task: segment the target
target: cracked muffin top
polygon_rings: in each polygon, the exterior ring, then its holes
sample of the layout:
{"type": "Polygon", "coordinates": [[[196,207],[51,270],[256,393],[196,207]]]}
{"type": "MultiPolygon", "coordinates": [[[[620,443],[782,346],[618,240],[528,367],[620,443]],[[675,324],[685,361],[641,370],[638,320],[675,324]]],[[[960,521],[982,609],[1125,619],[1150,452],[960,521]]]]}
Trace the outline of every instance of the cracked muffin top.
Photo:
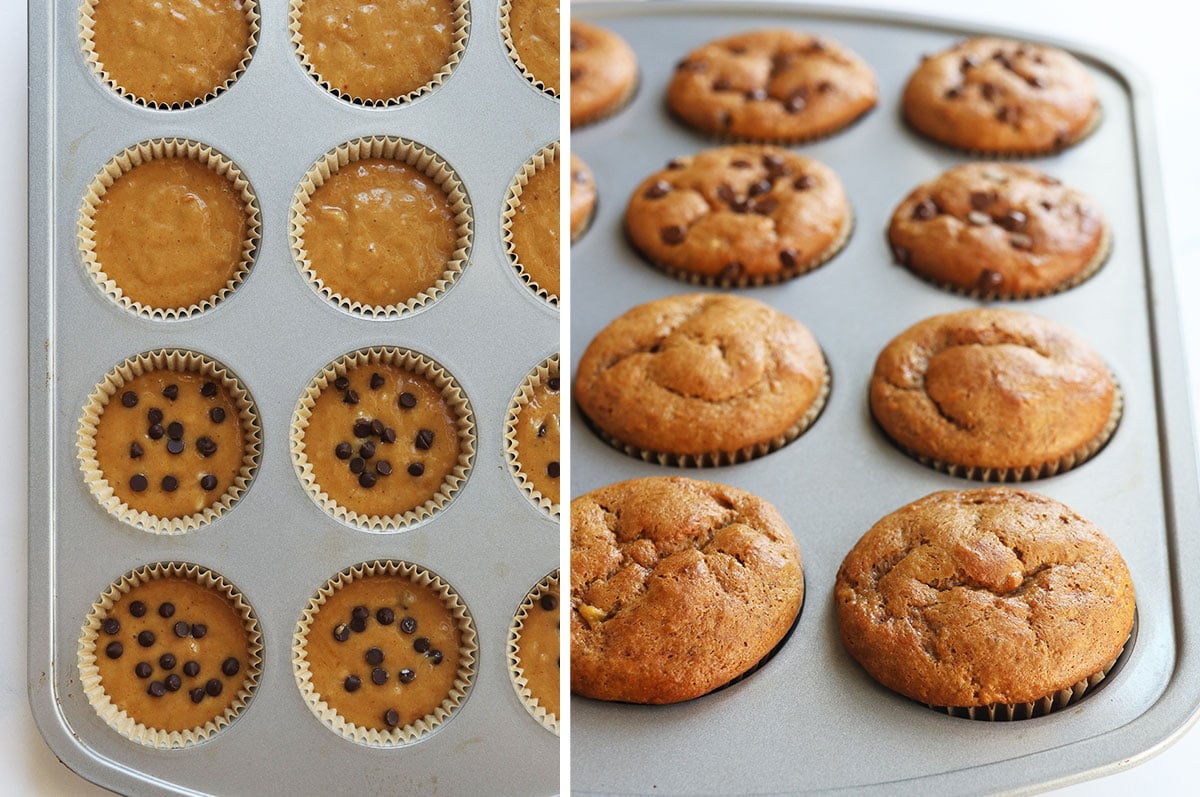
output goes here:
{"type": "Polygon", "coordinates": [[[972,479],[1007,481],[1043,477],[1075,467],[1097,452],[1114,432],[1123,406],[1118,386],[1102,358],[1072,331],[1047,319],[1008,309],[974,309],[926,318],[892,340],[878,356],[869,389],[870,411],[884,431],[901,449],[932,467],[972,479]]]}
{"type": "Polygon", "coordinates": [[[571,691],[600,700],[658,704],[678,702],[704,695],[752,669],[782,640],[798,616],[803,599],[804,582],[798,543],[774,506],[752,494],[720,484],[689,479],[657,477],[618,482],[574,499],[571,508],[571,691]]]}
{"type": "Polygon", "coordinates": [[[829,372],[819,345],[803,324],[763,303],[732,294],[685,294],[649,302],[629,310],[596,336],[581,357],[573,387],[579,408],[602,437],[631,456],[685,466],[726,464],[763,455],[790,443],[811,425],[824,405],[829,388],[829,372]]]}
{"type": "Polygon", "coordinates": [[[902,99],[905,118],[917,131],[941,143],[964,150],[994,154],[1019,155],[1047,154],[1067,148],[1087,136],[1099,124],[1101,109],[1092,78],[1079,61],[1061,49],[1005,39],[978,36],[923,61],[910,78],[902,99]]]}
{"type": "Polygon", "coordinates": [[[936,706],[972,707],[1033,702],[1104,672],[1119,656],[1132,630],[1135,604],[1130,573],[1116,546],[1096,526],[1060,502],[1032,493],[1004,488],[936,492],[880,519],[849,552],[838,571],[834,594],[841,639],[849,653],[881,684],[910,698],[936,706]]]}

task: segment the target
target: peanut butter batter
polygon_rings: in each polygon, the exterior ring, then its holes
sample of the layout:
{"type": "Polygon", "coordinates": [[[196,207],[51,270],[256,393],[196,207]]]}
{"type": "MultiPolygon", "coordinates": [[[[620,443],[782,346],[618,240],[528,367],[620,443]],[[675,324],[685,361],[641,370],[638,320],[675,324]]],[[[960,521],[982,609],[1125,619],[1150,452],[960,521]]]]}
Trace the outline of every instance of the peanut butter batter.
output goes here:
{"type": "Polygon", "coordinates": [[[509,22],[510,34],[514,46],[527,71],[556,94],[559,90],[560,51],[559,0],[512,0],[509,22]]]}
{"type": "Polygon", "coordinates": [[[315,615],[307,637],[306,653],[316,694],[348,722],[362,727],[387,730],[408,725],[434,712],[451,693],[459,671],[460,635],[456,618],[437,592],[402,575],[361,576],[332,594],[315,615]]]}
{"type": "Polygon", "coordinates": [[[146,161],[120,176],[102,196],[94,214],[95,257],[104,273],[132,300],[153,308],[187,308],[217,295],[241,269],[248,228],[247,208],[233,182],[194,159],[183,157],[165,157],[146,161]]]}
{"type": "Polygon", "coordinates": [[[228,490],[242,469],[245,452],[245,439],[234,400],[220,382],[200,373],[154,369],[130,380],[110,398],[97,425],[95,445],[99,467],[115,494],[131,508],[162,518],[186,517],[216,503],[228,490]]]}
{"type": "Polygon", "coordinates": [[[356,0],[304,0],[299,23],[303,46],[318,77],[342,93],[358,99],[385,100],[402,97],[425,86],[452,59],[456,30],[454,0],[395,0],[385,3],[356,0]]]}
{"type": "Polygon", "coordinates": [[[517,644],[518,661],[523,675],[528,680],[527,687],[540,706],[557,718],[559,710],[560,656],[559,635],[559,593],[556,581],[551,588],[544,590],[527,611],[527,615],[523,621],[517,644]]]}
{"type": "Polygon", "coordinates": [[[344,383],[332,382],[318,396],[304,435],[305,451],[318,487],[341,506],[363,515],[393,516],[419,507],[439,493],[447,477],[457,466],[460,452],[455,414],[442,395],[442,391],[425,377],[390,364],[372,363],[348,370],[344,383]],[[380,422],[372,429],[372,421],[380,422]]]}
{"type": "Polygon", "coordinates": [[[520,203],[511,220],[514,248],[517,260],[524,271],[541,289],[553,296],[558,296],[560,261],[559,236],[560,217],[559,212],[559,165],[556,159],[532,174],[523,188],[520,197],[520,203]]]}
{"type": "Polygon", "coordinates": [[[169,105],[197,100],[223,86],[238,69],[250,44],[250,22],[246,12],[254,4],[243,0],[96,0],[94,7],[94,28],[93,39],[96,55],[103,68],[118,86],[142,99],[169,105]]]}
{"type": "Polygon", "coordinates": [[[401,161],[378,158],[360,160],[343,167],[315,190],[306,208],[303,242],[314,271],[329,289],[349,300],[372,306],[400,305],[432,287],[442,277],[458,245],[459,235],[447,194],[433,179],[401,161]]]}
{"type": "Polygon", "coordinates": [[[121,597],[102,620],[95,650],[102,688],[116,706],[149,728],[166,731],[181,731],[199,727],[222,715],[234,703],[249,671],[247,630],[242,616],[222,593],[184,577],[166,576],[144,582],[121,597]]]}
{"type": "Polygon", "coordinates": [[[560,440],[559,431],[560,394],[558,376],[553,376],[535,386],[532,397],[518,412],[515,432],[518,461],[521,470],[537,491],[555,504],[559,503],[560,440]]]}

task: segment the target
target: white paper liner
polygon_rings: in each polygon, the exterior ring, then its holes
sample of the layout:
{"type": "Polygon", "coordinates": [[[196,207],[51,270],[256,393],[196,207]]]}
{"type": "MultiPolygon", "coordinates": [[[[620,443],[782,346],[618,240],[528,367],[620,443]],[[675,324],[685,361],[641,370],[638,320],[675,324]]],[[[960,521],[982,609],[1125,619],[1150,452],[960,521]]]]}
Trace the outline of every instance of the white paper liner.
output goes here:
{"type": "Polygon", "coordinates": [[[537,89],[549,96],[557,99],[561,95],[553,88],[548,86],[530,71],[521,58],[511,34],[511,26],[510,22],[512,7],[512,0],[500,0],[499,12],[500,30],[506,51],[510,59],[516,67],[519,73],[537,89]]]}

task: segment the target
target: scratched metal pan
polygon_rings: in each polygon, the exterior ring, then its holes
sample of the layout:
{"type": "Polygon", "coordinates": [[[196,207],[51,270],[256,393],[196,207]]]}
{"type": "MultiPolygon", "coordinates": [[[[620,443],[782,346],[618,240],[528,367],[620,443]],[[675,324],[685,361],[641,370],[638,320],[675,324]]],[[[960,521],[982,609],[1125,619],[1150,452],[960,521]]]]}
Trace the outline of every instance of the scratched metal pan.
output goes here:
{"type": "Polygon", "coordinates": [[[671,159],[712,145],[671,118],[664,106],[664,93],[675,64],[697,45],[738,31],[777,26],[829,36],[854,50],[872,66],[880,83],[880,104],[865,119],[829,139],[793,148],[832,167],[843,178],[858,222],[847,248],[823,268],[778,286],[740,290],[808,324],[828,356],[835,379],[822,418],[795,443],[750,463],[704,470],[667,469],[625,456],[596,437],[573,408],[572,496],[630,477],[673,474],[723,481],[773,501],[790,523],[802,548],[808,589],[802,614],[789,640],[760,670],[733,686],[684,704],[652,708],[572,698],[572,787],[575,794],[671,794],[817,792],[963,794],[1037,790],[1093,777],[1137,761],[1184,729],[1200,703],[1199,586],[1184,570],[1199,557],[1193,523],[1199,512],[1194,447],[1147,86],[1132,70],[1107,55],[1053,40],[1080,57],[1097,82],[1106,117],[1094,136],[1062,154],[1037,160],[1035,165],[1094,196],[1115,226],[1113,257],[1093,279],[1056,297],[1004,304],[1052,318],[1082,333],[1112,366],[1126,392],[1125,415],[1112,440],[1095,459],[1068,473],[1025,485],[1075,507],[1113,537],[1131,567],[1139,611],[1138,637],[1121,669],[1099,690],[1068,709],[1037,719],[995,724],[941,715],[879,687],[841,648],[831,595],[836,569],[852,545],[881,516],[935,490],[982,486],[925,468],[890,445],[871,422],[865,392],[876,354],[892,337],[923,317],[980,304],[935,288],[893,264],[884,236],[891,210],[913,187],[968,157],[917,137],[903,124],[898,103],[903,84],[921,58],[968,36],[989,33],[1024,38],[1020,31],[971,28],[946,20],[780,3],[630,3],[576,4],[576,15],[622,34],[638,55],[642,83],[631,105],[609,120],[573,132],[572,148],[596,173],[600,205],[592,228],[573,248],[572,373],[587,342],[609,322],[634,304],[693,290],[647,265],[626,241],[621,228],[622,211],[636,183],[671,159]]]}
{"type": "Polygon", "coordinates": [[[228,91],[193,109],[173,111],[141,108],[103,85],[85,61],[79,38],[79,2],[30,3],[29,460],[29,692],[38,727],[58,757],[83,777],[117,792],[144,794],[390,793],[407,792],[550,794],[559,790],[559,738],[526,714],[507,670],[506,643],[511,620],[527,591],[559,565],[559,523],[529,501],[509,472],[504,453],[504,420],[510,399],[530,370],[559,349],[559,312],[526,287],[507,262],[500,229],[505,193],[524,161],[558,137],[559,102],[527,82],[507,56],[494,2],[472,2],[469,39],[460,65],[441,87],[407,105],[381,109],[353,105],[326,92],[306,73],[288,37],[288,0],[259,0],[262,31],[248,70],[228,91]],[[75,649],[88,609],[108,585],[135,566],[166,560],[197,562],[232,580],[254,608],[263,627],[265,660],[260,686],[247,708],[226,730],[190,749],[159,751],[128,741],[98,717],[80,688],[75,649]],[[292,634],[308,599],[324,581],[349,565],[377,558],[405,559],[435,571],[460,594],[476,621],[478,656],[475,681],[463,706],[439,731],[400,749],[373,749],[348,741],[325,727],[306,707],[292,673],[292,634]],[[406,531],[374,534],[351,528],[326,515],[306,493],[294,472],[288,441],[292,412],[308,381],[340,354],[384,343],[412,348],[436,360],[456,377],[472,404],[477,424],[477,453],[467,483],[446,510],[406,531]],[[131,355],[161,347],[191,348],[213,357],[237,374],[257,402],[264,438],[261,466],[245,497],[216,522],[183,535],[157,536],[123,524],[102,509],[83,483],[74,439],[84,401],[107,371],[131,355]],[[473,207],[475,238],[470,260],[458,282],[434,305],[396,320],[375,320],[352,315],[326,302],[304,282],[288,248],[288,215],[294,191],[313,162],[344,141],[368,135],[400,135],[435,150],[457,171],[473,207]],[[250,180],[262,210],[262,237],[256,263],[241,288],[214,309],[188,320],[158,321],[137,317],[109,300],[84,271],[74,229],[85,188],[104,163],[128,146],[150,138],[179,136],[209,144],[233,160],[250,180]]]}

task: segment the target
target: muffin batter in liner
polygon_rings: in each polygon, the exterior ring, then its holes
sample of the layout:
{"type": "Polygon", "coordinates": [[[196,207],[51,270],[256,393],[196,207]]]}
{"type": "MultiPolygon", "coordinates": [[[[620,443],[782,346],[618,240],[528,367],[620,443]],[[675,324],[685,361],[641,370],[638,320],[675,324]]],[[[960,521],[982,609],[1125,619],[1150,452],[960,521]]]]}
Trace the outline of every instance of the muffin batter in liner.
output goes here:
{"type": "MultiPolygon", "coordinates": [[[[546,709],[531,692],[521,664],[520,651],[521,634],[525,620],[543,595],[549,594],[560,586],[559,574],[557,570],[544,578],[526,595],[515,614],[509,632],[507,644],[507,656],[509,672],[515,690],[529,714],[545,728],[558,736],[560,731],[560,722],[557,714],[548,713],[546,709]]],[[[558,608],[560,619],[562,615],[562,601],[560,592],[558,608]]]]}
{"type": "MultiPolygon", "coordinates": [[[[528,498],[541,510],[556,520],[560,515],[560,504],[541,493],[522,467],[517,437],[517,430],[520,414],[533,398],[536,388],[551,379],[559,379],[559,355],[555,354],[537,365],[524,380],[514,395],[507,412],[505,428],[505,453],[515,481],[528,498]]],[[[563,393],[560,386],[560,419],[562,414],[561,398],[563,393]]]]}

